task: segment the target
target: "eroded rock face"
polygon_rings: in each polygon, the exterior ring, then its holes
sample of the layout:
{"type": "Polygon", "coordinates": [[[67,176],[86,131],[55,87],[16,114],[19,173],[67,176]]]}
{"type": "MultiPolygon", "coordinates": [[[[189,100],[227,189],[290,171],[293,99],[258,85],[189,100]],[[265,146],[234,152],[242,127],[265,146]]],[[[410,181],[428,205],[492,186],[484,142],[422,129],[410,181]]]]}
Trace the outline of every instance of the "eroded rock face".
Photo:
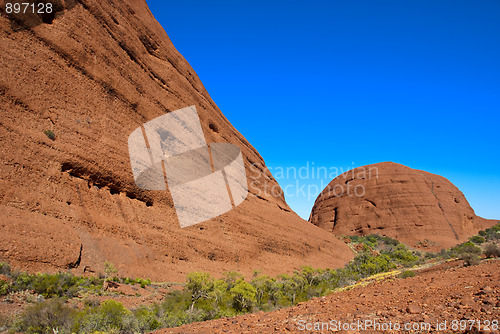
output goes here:
{"type": "Polygon", "coordinates": [[[144,0],[106,1],[82,0],[61,2],[53,19],[31,16],[27,19],[0,17],[0,158],[0,257],[23,269],[33,270],[57,270],[72,268],[77,274],[86,271],[101,272],[105,261],[113,262],[121,275],[149,277],[156,280],[183,280],[187,271],[202,270],[218,273],[236,269],[248,275],[255,269],[274,274],[292,270],[306,264],[316,267],[341,266],[353,256],[346,245],[300,218],[290,210],[260,155],[227,120],[212,100],[194,71],[174,47],[162,28],[153,17],[144,0]],[[135,186],[128,154],[127,140],[130,133],[142,124],[164,114],[191,105],[196,106],[207,142],[234,144],[241,149],[249,185],[249,197],[234,210],[204,223],[181,229],[169,193],[165,191],[144,191],[135,186]]]}
{"type": "Polygon", "coordinates": [[[491,226],[497,221],[490,221],[476,216],[473,210],[460,190],[443,177],[390,162],[385,162],[357,168],[343,174],[333,180],[317,198],[310,217],[310,222],[338,236],[345,235],[365,235],[373,233],[388,236],[399,240],[410,246],[430,250],[440,250],[465,241],[480,230],[491,226]]]}

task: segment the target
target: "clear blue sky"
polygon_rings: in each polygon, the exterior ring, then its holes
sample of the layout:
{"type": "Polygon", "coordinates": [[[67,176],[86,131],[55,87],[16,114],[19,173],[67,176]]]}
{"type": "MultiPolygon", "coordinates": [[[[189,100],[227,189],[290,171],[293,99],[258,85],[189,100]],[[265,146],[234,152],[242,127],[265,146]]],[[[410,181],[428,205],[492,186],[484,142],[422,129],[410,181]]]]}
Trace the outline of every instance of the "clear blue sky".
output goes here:
{"type": "MultiPolygon", "coordinates": [[[[272,170],[289,167],[316,166],[347,168],[385,161],[392,161],[441,175],[449,179],[463,192],[478,215],[488,218],[500,219],[500,133],[500,1],[421,0],[417,1],[386,0],[298,1],[174,1],[147,0],[152,12],[164,28],[176,47],[196,71],[212,98],[232,124],[256,147],[272,170]]],[[[303,218],[307,218],[316,196],[306,196],[288,187],[287,203],[303,218]]],[[[327,184],[328,179],[299,180],[299,186],[312,188],[327,184]]],[[[296,184],[297,180],[290,177],[278,179],[282,187],[296,184]]]]}

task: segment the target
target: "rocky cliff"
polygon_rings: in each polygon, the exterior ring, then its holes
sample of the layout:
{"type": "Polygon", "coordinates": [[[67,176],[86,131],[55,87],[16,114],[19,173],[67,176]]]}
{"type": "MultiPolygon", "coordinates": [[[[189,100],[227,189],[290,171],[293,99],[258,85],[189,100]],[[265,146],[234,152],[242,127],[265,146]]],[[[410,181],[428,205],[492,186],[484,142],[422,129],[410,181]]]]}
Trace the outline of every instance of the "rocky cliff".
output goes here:
{"type": "Polygon", "coordinates": [[[338,236],[345,235],[365,235],[373,233],[392,237],[410,246],[430,250],[438,250],[449,247],[465,241],[480,230],[491,226],[497,221],[490,221],[476,216],[473,210],[460,190],[444,177],[390,162],[385,162],[356,168],[343,174],[334,179],[317,198],[311,213],[310,222],[338,236]]]}
{"type": "Polygon", "coordinates": [[[21,268],[31,270],[72,270],[76,273],[102,271],[105,260],[114,263],[120,275],[150,277],[156,280],[183,280],[186,272],[204,270],[216,273],[228,270],[238,270],[248,274],[257,269],[275,275],[307,264],[316,267],[341,266],[353,256],[350,250],[333,236],[301,219],[287,206],[276,182],[266,168],[262,157],[228,121],[210,97],[194,71],[176,49],[149,10],[144,0],[104,1],[90,0],[53,2],[55,13],[42,15],[5,15],[5,6],[0,20],[0,158],[0,257],[21,268]],[[130,133],[144,123],[164,114],[191,105],[197,108],[204,134],[208,142],[232,143],[241,149],[250,186],[248,198],[235,209],[223,215],[200,224],[180,229],[169,192],[141,190],[135,186],[128,154],[127,139],[130,133]]]}

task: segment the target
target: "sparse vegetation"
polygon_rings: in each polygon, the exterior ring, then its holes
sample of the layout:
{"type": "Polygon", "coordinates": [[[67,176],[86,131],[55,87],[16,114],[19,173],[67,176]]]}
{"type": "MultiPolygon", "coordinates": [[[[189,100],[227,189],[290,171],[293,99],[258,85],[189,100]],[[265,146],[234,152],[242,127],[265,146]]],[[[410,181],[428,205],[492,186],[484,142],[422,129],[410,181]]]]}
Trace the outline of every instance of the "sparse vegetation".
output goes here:
{"type": "Polygon", "coordinates": [[[479,234],[481,236],[485,239],[486,242],[492,242],[499,241],[500,239],[500,223],[499,221],[496,225],[490,228],[483,231],[480,231],[479,234]]]}
{"type": "Polygon", "coordinates": [[[7,264],[0,263],[0,274],[4,275],[4,279],[0,279],[0,294],[4,295],[29,290],[42,298],[32,298],[33,306],[28,307],[13,323],[0,318],[0,326],[30,333],[52,333],[55,328],[60,333],[93,333],[97,331],[115,333],[142,333],[164,327],[173,327],[193,322],[231,316],[259,310],[270,311],[299,303],[366,280],[388,277],[389,271],[395,270],[390,277],[406,278],[415,276],[415,270],[406,269],[422,263],[429,259],[440,258],[445,259],[462,258],[467,266],[478,263],[481,252],[487,257],[500,257],[500,249],[495,242],[499,240],[500,224],[479,233],[481,239],[473,237],[469,241],[437,254],[421,253],[411,249],[391,238],[375,235],[360,237],[347,237],[353,249],[357,249],[357,256],[342,269],[316,269],[306,266],[292,273],[271,277],[257,272],[248,280],[238,272],[227,272],[220,278],[215,278],[208,273],[196,272],[188,274],[183,290],[173,290],[165,296],[162,302],[129,310],[116,301],[108,300],[102,303],[95,297],[103,293],[102,289],[105,279],[123,284],[138,284],[143,288],[153,285],[150,279],[110,277],[118,272],[111,263],[107,263],[104,278],[77,277],[67,273],[50,274],[30,274],[13,272],[7,264]],[[81,308],[74,307],[76,301],[80,300],[81,308]]]}
{"type": "Polygon", "coordinates": [[[71,298],[77,296],[79,292],[84,290],[97,291],[102,285],[102,280],[92,277],[80,277],[72,275],[68,273],[46,274],[29,274],[16,271],[12,272],[9,266],[4,264],[0,264],[0,269],[8,280],[0,280],[0,296],[15,292],[29,290],[46,298],[62,297],[71,298]]]}

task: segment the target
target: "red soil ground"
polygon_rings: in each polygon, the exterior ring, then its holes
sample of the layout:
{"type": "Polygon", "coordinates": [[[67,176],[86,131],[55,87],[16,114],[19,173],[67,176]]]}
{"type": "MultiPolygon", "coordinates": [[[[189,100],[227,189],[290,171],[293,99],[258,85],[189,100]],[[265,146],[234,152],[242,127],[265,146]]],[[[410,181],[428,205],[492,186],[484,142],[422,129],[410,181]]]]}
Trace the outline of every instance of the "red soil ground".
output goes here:
{"type": "Polygon", "coordinates": [[[482,326],[494,320],[500,321],[500,260],[488,260],[476,266],[464,267],[461,261],[440,265],[419,273],[414,277],[376,282],[364,287],[357,287],[347,291],[333,293],[327,296],[301,303],[296,306],[267,313],[262,312],[181,326],[177,328],[159,330],[154,333],[208,333],[318,333],[339,332],[332,326],[323,330],[300,330],[305,324],[328,323],[333,320],[349,324],[367,320],[381,324],[392,322],[393,330],[384,331],[371,327],[339,331],[345,333],[403,333],[407,332],[424,333],[500,333],[482,326]],[[453,320],[476,320],[472,328],[452,330],[453,320]],[[394,329],[397,323],[403,327],[406,322],[413,326],[426,326],[422,323],[431,324],[429,329],[407,331],[394,329]],[[446,321],[447,330],[438,331],[436,325],[446,321]]]}

